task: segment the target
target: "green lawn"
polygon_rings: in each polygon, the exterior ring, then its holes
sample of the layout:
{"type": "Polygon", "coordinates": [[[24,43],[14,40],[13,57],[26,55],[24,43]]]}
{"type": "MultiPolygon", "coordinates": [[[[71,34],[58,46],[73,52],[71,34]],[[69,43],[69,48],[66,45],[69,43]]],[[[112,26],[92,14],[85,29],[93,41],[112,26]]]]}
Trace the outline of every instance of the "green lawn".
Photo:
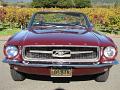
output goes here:
{"type": "MultiPolygon", "coordinates": [[[[19,28],[15,28],[11,29],[5,29],[0,31],[0,36],[3,36],[12,35],[18,32],[20,32],[21,29],[19,28]]],[[[100,32],[104,34],[110,34],[110,33],[98,31],[100,32]]],[[[119,33],[115,35],[120,35],[120,31],[117,32],[119,33]]],[[[95,30],[97,31],[99,30],[95,30]]],[[[112,34],[114,34],[113,32],[112,34]]]]}
{"type": "Polygon", "coordinates": [[[1,31],[0,32],[0,36],[2,36],[7,35],[5,36],[9,35],[12,35],[18,32],[20,32],[20,28],[14,28],[12,29],[5,29],[1,31]]]}

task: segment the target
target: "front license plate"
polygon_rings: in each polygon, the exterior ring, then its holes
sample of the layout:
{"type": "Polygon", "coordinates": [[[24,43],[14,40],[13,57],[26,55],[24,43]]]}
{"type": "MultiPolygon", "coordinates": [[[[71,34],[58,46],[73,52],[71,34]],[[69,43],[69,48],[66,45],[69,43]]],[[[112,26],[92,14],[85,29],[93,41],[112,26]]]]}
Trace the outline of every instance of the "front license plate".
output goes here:
{"type": "Polygon", "coordinates": [[[72,77],[72,69],[68,69],[67,67],[67,69],[57,68],[51,68],[51,77],[72,77]]]}

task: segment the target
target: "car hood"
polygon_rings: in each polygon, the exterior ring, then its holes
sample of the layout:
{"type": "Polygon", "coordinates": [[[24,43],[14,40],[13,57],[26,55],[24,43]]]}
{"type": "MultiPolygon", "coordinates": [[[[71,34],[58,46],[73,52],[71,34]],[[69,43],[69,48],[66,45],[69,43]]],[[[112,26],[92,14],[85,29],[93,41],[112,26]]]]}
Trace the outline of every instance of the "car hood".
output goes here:
{"type": "MultiPolygon", "coordinates": [[[[81,45],[86,46],[100,46],[102,41],[103,40],[99,39],[101,37],[96,37],[98,36],[93,33],[94,32],[89,32],[85,30],[34,30],[32,31],[22,31],[9,39],[8,41],[10,41],[7,43],[11,44],[22,45],[20,46],[24,45],[22,46],[27,45],[79,45],[83,46],[81,45]]],[[[107,39],[105,43],[104,41],[104,44],[109,44],[112,42],[108,42],[108,41],[107,39]]]]}

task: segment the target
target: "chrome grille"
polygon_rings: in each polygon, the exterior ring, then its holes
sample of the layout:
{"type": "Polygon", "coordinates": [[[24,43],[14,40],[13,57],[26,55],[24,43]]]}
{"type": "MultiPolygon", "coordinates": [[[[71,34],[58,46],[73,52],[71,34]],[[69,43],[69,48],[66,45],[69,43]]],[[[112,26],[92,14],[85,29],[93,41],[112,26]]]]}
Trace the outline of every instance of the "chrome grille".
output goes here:
{"type": "Polygon", "coordinates": [[[97,62],[99,58],[99,47],[91,46],[90,47],[86,46],[87,47],[83,46],[68,46],[70,47],[66,46],[26,46],[25,48],[24,46],[23,52],[23,56],[24,60],[29,61],[46,61],[51,62],[49,61],[54,62],[58,61],[69,62],[97,62]],[[53,50],[70,50],[71,54],[71,56],[69,57],[54,57],[52,56],[53,50]]]}

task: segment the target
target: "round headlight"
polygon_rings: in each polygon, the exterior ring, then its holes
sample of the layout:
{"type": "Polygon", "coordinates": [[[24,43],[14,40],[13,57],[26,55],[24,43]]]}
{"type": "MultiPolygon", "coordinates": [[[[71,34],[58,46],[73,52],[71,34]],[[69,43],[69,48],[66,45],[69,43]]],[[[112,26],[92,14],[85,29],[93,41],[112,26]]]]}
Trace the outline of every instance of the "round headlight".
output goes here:
{"type": "Polygon", "coordinates": [[[5,50],[6,54],[8,58],[11,58],[15,57],[18,53],[18,48],[15,46],[7,46],[5,50]]]}
{"type": "Polygon", "coordinates": [[[116,49],[114,47],[108,46],[110,47],[106,47],[104,50],[104,56],[108,58],[113,58],[114,57],[116,53],[116,49]]]}

